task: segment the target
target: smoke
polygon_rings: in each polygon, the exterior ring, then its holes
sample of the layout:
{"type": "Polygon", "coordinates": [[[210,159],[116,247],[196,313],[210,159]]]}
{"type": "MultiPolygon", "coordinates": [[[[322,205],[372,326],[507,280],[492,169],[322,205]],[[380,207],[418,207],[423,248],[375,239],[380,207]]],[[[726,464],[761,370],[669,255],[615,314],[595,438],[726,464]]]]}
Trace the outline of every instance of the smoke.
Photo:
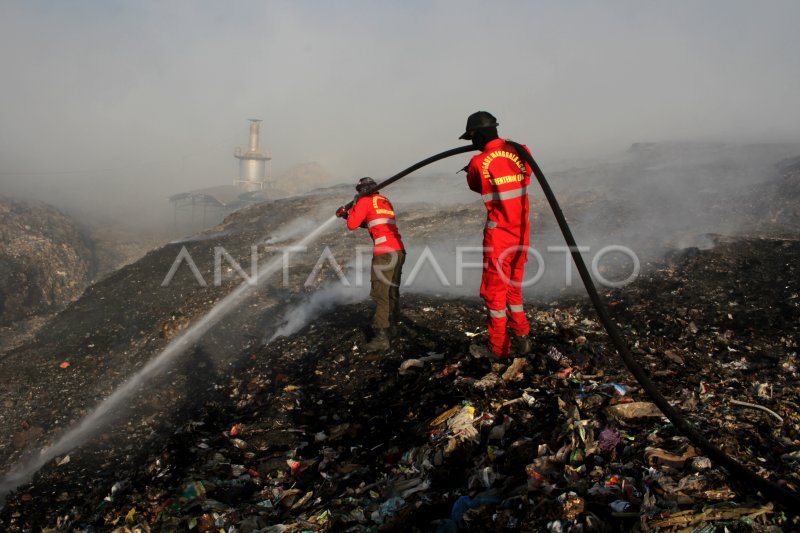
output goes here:
{"type": "Polygon", "coordinates": [[[226,230],[227,231],[211,232],[201,232],[191,236],[184,238],[171,241],[169,244],[180,244],[194,242],[199,242],[213,239],[217,239],[225,236],[230,235],[230,231],[226,230]]]}
{"type": "MultiPolygon", "coordinates": [[[[692,246],[707,248],[714,245],[710,234],[736,235],[751,234],[764,217],[765,192],[776,180],[778,162],[800,153],[800,144],[739,145],[735,144],[673,142],[669,143],[639,143],[612,158],[561,162],[561,167],[541,165],[568,220],[586,262],[600,286],[615,287],[631,281],[670,249],[692,246]]],[[[478,195],[468,189],[462,173],[411,176],[383,191],[398,210],[398,223],[408,250],[402,284],[406,290],[448,297],[477,296],[480,280],[480,254],[464,250],[481,246],[485,210],[478,195]]],[[[528,299],[547,300],[562,293],[580,291],[582,286],[550,207],[534,179],[529,193],[532,207],[531,253],[526,270],[524,293],[528,299]]],[[[455,169],[462,167],[470,155],[446,161],[455,169]]]]}
{"type": "MultiPolygon", "coordinates": [[[[231,182],[238,170],[230,149],[246,141],[246,117],[263,118],[262,147],[273,151],[274,176],[290,176],[293,166],[315,160],[332,176],[381,176],[456,142],[468,113],[486,108],[499,117],[504,135],[530,143],[546,169],[558,158],[609,152],[642,140],[686,139],[763,142],[798,138],[800,118],[794,89],[798,84],[797,2],[679,2],[660,7],[623,1],[612,6],[558,3],[543,6],[517,1],[488,12],[480,2],[471,0],[458,10],[444,3],[357,3],[358,19],[339,4],[307,6],[294,2],[243,2],[244,19],[225,5],[146,2],[71,8],[62,3],[20,2],[7,6],[0,21],[0,57],[4,66],[4,98],[0,104],[0,186],[6,194],[32,196],[69,211],[126,223],[169,224],[172,214],[167,198],[172,194],[231,182]],[[495,72],[514,72],[514,80],[498,92],[491,84],[475,82],[475,71],[486,64],[495,72]],[[453,38],[454,30],[475,27],[495,37],[495,46],[453,38]],[[536,33],[504,31],[510,19],[536,22],[536,33]],[[496,48],[514,52],[497,55],[496,48]],[[254,61],[269,68],[253,68],[254,61]]],[[[449,162],[437,166],[444,174],[456,171],[449,162]]]]}
{"type": "Polygon", "coordinates": [[[614,243],[621,244],[635,250],[642,257],[659,257],[664,251],[701,235],[712,233],[731,235],[751,234],[765,214],[760,205],[771,185],[778,176],[777,163],[783,159],[800,153],[800,144],[745,145],[704,143],[654,143],[635,145],[618,159],[602,163],[592,168],[571,170],[554,174],[550,181],[565,209],[579,243],[593,246],[614,243]]]}
{"type": "MultiPolygon", "coordinates": [[[[483,255],[480,247],[481,227],[475,227],[476,242],[433,242],[420,246],[408,246],[400,290],[412,293],[427,294],[443,298],[478,298],[481,283],[483,255]]],[[[558,240],[559,235],[551,235],[552,243],[545,244],[541,241],[531,244],[522,284],[523,293],[529,302],[543,303],[567,292],[576,292],[582,290],[582,285],[562,239],[558,240]]],[[[601,277],[613,286],[630,275],[633,265],[623,259],[621,266],[613,275],[598,267],[601,277]]],[[[598,252],[601,259],[620,261],[619,257],[612,256],[612,252],[589,248],[583,255],[585,261],[589,266],[598,252]]]]}
{"type": "Polygon", "coordinates": [[[281,243],[307,233],[311,231],[320,225],[318,221],[308,218],[298,218],[282,226],[273,233],[265,241],[266,245],[281,243]]]}
{"type": "MultiPolygon", "coordinates": [[[[628,247],[643,255],[698,233],[746,231],[753,217],[732,207],[772,174],[771,163],[799,152],[797,148],[746,144],[800,139],[800,106],[795,105],[798,80],[798,2],[682,2],[657,5],[622,2],[612,7],[555,3],[547,7],[518,1],[492,10],[473,0],[473,8],[452,9],[445,3],[359,3],[357,18],[338,4],[306,6],[296,2],[248,3],[245,19],[222,4],[209,3],[188,9],[182,4],[147,2],[75,8],[64,3],[22,2],[6,6],[0,22],[0,56],[4,65],[4,97],[0,105],[0,186],[3,192],[48,201],[76,217],[98,224],[164,228],[172,225],[171,193],[230,183],[238,170],[230,149],[246,140],[246,117],[263,117],[262,146],[273,151],[276,176],[283,176],[300,161],[315,161],[336,177],[373,175],[377,180],[456,143],[468,113],[485,108],[500,118],[502,134],[529,145],[560,199],[579,243],[595,250],[612,243],[628,247]],[[721,140],[735,145],[643,144],[623,156],[587,163],[586,155],[606,154],[640,140],[721,140]],[[493,84],[475,82],[476,69],[487,64],[493,72],[513,72],[513,80],[498,92],[493,84]],[[478,40],[453,39],[453,29],[479,27],[496,38],[493,48],[478,40]],[[538,32],[506,31],[509,19],[537,21],[538,32]]],[[[483,208],[457,171],[469,160],[467,156],[437,163],[425,177],[411,177],[386,192],[399,206],[460,206],[479,215],[483,208]]],[[[433,265],[424,266],[411,288],[448,294],[478,293],[474,271],[458,287],[451,267],[457,260],[451,242],[425,237],[451,285],[443,285],[433,265]]],[[[532,189],[540,218],[534,220],[533,240],[538,249],[562,243],[540,192],[532,189]]],[[[424,251],[424,242],[410,242],[406,277],[424,251]]],[[[552,273],[566,278],[563,255],[556,253],[552,273]]],[[[481,226],[475,225],[471,242],[479,245],[481,226]]],[[[267,238],[273,243],[292,238],[278,233],[267,238]]],[[[445,219],[436,230],[447,233],[445,219]]]]}
{"type": "Polygon", "coordinates": [[[302,329],[317,317],[339,306],[358,302],[364,300],[368,295],[368,290],[366,286],[345,285],[337,282],[326,286],[305,297],[303,301],[284,314],[280,321],[281,326],[266,340],[267,344],[279,337],[289,337],[302,329]]]}
{"type": "MultiPolygon", "coordinates": [[[[463,204],[465,205],[474,204],[478,201],[478,196],[467,187],[465,173],[460,171],[469,160],[472,154],[461,156],[452,157],[443,161],[439,166],[448,166],[451,171],[435,173],[413,174],[397,182],[384,192],[397,207],[406,204],[417,204],[424,203],[451,207],[463,204]]],[[[420,154],[420,159],[434,154],[420,154]]],[[[416,162],[409,160],[408,164],[416,162]]]]}
{"type": "MultiPolygon", "coordinates": [[[[18,465],[0,480],[0,498],[28,479],[35,472],[53,458],[82,444],[103,424],[108,422],[108,415],[117,407],[127,400],[146,382],[172,364],[177,357],[203,337],[210,329],[233,311],[240,307],[244,301],[254,293],[258,285],[262,285],[283,267],[283,257],[277,257],[259,269],[256,287],[245,281],[221,300],[202,317],[176,337],[157,355],[119,387],[76,425],[64,433],[49,447],[26,463],[18,465]]],[[[301,247],[309,245],[330,228],[337,219],[332,216],[294,245],[301,247]]]]}

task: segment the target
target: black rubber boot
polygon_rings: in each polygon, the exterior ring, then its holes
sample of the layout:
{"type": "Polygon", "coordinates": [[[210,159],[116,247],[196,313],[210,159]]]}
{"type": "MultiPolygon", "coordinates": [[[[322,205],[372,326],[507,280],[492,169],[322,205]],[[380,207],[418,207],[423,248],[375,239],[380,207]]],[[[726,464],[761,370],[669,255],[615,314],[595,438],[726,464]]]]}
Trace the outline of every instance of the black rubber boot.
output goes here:
{"type": "Polygon", "coordinates": [[[373,339],[364,346],[365,351],[370,352],[384,351],[390,349],[390,341],[387,329],[379,329],[375,331],[373,339]]]}
{"type": "Polygon", "coordinates": [[[514,354],[519,355],[526,355],[530,353],[532,348],[532,344],[528,336],[521,336],[511,335],[511,349],[514,354]]]}
{"type": "Polygon", "coordinates": [[[489,349],[486,345],[482,344],[471,344],[469,347],[469,351],[471,356],[477,359],[487,359],[487,360],[504,364],[508,362],[509,358],[501,357],[496,354],[489,349]]]}

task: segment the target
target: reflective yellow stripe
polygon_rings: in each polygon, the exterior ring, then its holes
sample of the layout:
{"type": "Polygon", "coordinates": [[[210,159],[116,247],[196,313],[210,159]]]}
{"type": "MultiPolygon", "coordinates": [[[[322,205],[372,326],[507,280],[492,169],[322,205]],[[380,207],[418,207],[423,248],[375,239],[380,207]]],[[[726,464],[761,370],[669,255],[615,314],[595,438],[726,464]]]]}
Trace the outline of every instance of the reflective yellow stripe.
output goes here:
{"type": "Polygon", "coordinates": [[[495,186],[504,184],[509,183],[515,183],[524,181],[525,177],[523,174],[515,174],[517,175],[505,176],[493,179],[489,179],[489,183],[495,186]]]}
{"type": "Polygon", "coordinates": [[[515,313],[519,313],[524,312],[523,305],[521,304],[508,304],[508,308],[510,312],[515,313]]]}
{"type": "Polygon", "coordinates": [[[495,200],[501,200],[501,201],[515,198],[523,196],[527,193],[527,188],[528,187],[524,186],[520,188],[508,191],[495,191],[482,195],[483,200],[487,202],[495,200]]]}
{"type": "Polygon", "coordinates": [[[501,310],[495,310],[489,309],[488,312],[489,312],[489,316],[493,318],[505,318],[506,316],[506,311],[505,309],[501,310]]]}
{"type": "Polygon", "coordinates": [[[387,241],[387,236],[381,236],[374,240],[374,244],[377,245],[381,244],[387,241]]]}
{"type": "Polygon", "coordinates": [[[382,224],[395,224],[396,226],[396,221],[393,219],[386,218],[383,218],[379,219],[375,219],[369,222],[368,221],[367,227],[369,228],[382,224]]]}

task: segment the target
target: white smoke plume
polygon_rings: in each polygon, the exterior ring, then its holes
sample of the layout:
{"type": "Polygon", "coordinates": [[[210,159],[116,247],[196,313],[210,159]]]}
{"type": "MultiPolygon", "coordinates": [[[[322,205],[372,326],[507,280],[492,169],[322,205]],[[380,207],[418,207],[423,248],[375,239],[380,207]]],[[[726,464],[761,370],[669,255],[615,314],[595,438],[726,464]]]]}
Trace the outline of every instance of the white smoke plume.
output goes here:
{"type": "Polygon", "coordinates": [[[348,286],[338,282],[333,282],[326,286],[305,297],[302,302],[285,313],[282,319],[282,324],[265,343],[269,343],[281,336],[290,336],[302,329],[317,317],[339,306],[358,302],[364,300],[368,295],[368,287],[352,285],[348,286]]]}

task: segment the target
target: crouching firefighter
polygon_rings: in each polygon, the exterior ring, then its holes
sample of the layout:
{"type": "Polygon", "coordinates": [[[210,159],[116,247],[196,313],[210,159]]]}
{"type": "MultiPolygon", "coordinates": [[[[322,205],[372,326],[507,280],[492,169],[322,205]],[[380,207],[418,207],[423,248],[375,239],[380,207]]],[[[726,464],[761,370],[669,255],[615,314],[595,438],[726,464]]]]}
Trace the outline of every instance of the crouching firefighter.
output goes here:
{"type": "Polygon", "coordinates": [[[484,260],[480,294],[488,311],[488,346],[472,344],[469,352],[475,357],[485,357],[502,362],[513,353],[520,355],[530,352],[529,323],[523,309],[522,284],[529,246],[530,231],[528,190],[532,169],[516,152],[513,146],[498,137],[496,117],[485,111],[480,111],[468,116],[465,133],[459,138],[469,140],[482,152],[473,157],[466,168],[468,187],[481,195],[487,211],[483,237],[484,260]],[[507,327],[513,332],[510,337],[507,327]]]}
{"type": "Polygon", "coordinates": [[[364,177],[356,185],[357,194],[349,211],[339,212],[338,215],[346,219],[348,229],[352,231],[360,227],[368,229],[374,245],[371,267],[371,290],[370,295],[376,305],[372,323],[374,337],[364,348],[369,352],[388,350],[390,346],[390,333],[394,332],[400,309],[399,292],[402,268],[406,255],[400,234],[397,227],[394,208],[388,199],[377,192],[369,193],[378,185],[371,177],[364,177]]]}

